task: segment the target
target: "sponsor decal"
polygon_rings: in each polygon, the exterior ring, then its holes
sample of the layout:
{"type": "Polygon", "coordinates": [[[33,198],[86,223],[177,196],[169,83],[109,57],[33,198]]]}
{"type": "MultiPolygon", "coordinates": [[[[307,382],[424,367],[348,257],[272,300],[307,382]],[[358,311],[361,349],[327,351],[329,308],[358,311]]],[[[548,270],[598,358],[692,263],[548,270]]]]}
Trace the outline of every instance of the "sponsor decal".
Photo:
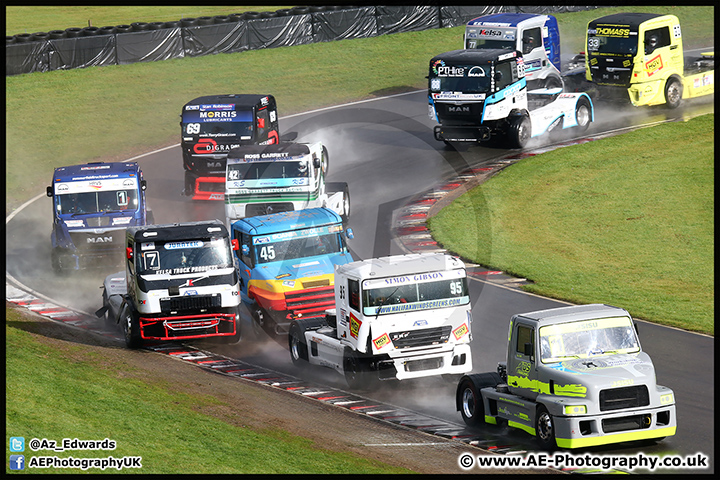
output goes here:
{"type": "Polygon", "coordinates": [[[167,250],[179,249],[188,248],[200,248],[205,244],[201,241],[197,240],[198,241],[192,241],[170,242],[166,243],[163,247],[167,250]]]}
{"type": "Polygon", "coordinates": [[[645,63],[645,69],[648,75],[651,76],[661,70],[662,70],[663,66],[661,55],[657,55],[657,56],[645,63]]]}
{"type": "Polygon", "coordinates": [[[357,339],[358,337],[359,330],[362,324],[362,321],[360,320],[351,313],[350,316],[350,333],[351,337],[357,339]]]}
{"type": "Polygon", "coordinates": [[[456,340],[458,340],[462,337],[469,333],[469,329],[465,323],[462,324],[462,325],[457,328],[452,332],[455,337],[456,340]]]}
{"type": "Polygon", "coordinates": [[[630,28],[606,27],[596,27],[596,35],[600,36],[615,37],[624,37],[626,38],[630,36],[630,28]]]}
{"type": "Polygon", "coordinates": [[[381,335],[381,336],[373,340],[373,344],[374,344],[377,350],[379,350],[390,343],[390,339],[386,332],[381,335]]]}

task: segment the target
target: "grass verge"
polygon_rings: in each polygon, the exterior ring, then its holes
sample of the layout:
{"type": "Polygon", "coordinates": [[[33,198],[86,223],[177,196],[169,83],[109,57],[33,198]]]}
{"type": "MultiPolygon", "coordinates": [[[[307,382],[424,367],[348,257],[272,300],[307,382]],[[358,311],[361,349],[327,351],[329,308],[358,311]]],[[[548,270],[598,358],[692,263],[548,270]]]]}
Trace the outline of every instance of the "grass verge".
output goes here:
{"type": "MultiPolygon", "coordinates": [[[[6,395],[6,432],[8,436],[57,440],[74,437],[83,440],[110,438],[118,443],[114,451],[76,452],[38,452],[38,455],[81,458],[142,456],[142,469],[127,472],[150,474],[241,474],[258,473],[290,474],[295,473],[340,474],[361,473],[370,474],[411,472],[362,458],[353,454],[321,449],[311,440],[274,428],[259,430],[231,425],[214,416],[203,414],[203,410],[235,410],[211,395],[187,395],[180,386],[163,381],[162,376],[147,378],[132,365],[119,362],[109,363],[99,350],[90,351],[82,345],[69,345],[60,349],[48,345],[37,335],[7,324],[25,323],[21,312],[6,307],[6,350],[14,354],[6,356],[6,375],[9,380],[6,395]]],[[[88,472],[101,473],[98,468],[88,472]]]]}
{"type": "Polygon", "coordinates": [[[428,221],[434,237],[446,248],[473,262],[529,279],[535,282],[523,288],[531,292],[576,303],[610,303],[627,309],[635,316],[655,322],[714,335],[714,116],[710,114],[685,122],[664,124],[581,145],[564,148],[522,160],[459,198],[428,221]]]}

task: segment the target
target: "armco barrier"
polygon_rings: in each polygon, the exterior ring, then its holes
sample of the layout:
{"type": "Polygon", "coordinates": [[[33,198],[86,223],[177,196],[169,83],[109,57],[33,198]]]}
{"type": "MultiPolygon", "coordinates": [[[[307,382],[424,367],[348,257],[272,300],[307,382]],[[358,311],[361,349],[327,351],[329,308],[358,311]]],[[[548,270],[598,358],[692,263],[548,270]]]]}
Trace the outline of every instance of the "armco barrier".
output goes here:
{"type": "Polygon", "coordinates": [[[271,12],[248,12],[210,17],[187,18],[174,22],[135,22],[129,25],[77,28],[8,36],[6,44],[6,76],[38,72],[151,61],[287,46],[356,38],[364,38],[389,34],[459,26],[480,15],[505,12],[551,13],[592,9],[588,6],[556,7],[480,6],[369,6],[347,7],[323,6],[299,7],[271,12]]]}

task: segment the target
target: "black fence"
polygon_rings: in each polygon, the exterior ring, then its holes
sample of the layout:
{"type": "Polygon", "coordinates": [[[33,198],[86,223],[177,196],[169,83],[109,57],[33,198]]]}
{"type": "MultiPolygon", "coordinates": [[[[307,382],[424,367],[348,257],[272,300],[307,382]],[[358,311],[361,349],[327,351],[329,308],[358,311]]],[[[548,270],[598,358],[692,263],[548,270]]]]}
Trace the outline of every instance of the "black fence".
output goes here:
{"type": "Polygon", "coordinates": [[[477,16],[505,12],[519,12],[543,14],[585,10],[597,7],[571,6],[541,6],[537,7],[499,6],[369,6],[350,7],[317,6],[313,7],[298,7],[270,12],[248,12],[223,16],[190,18],[169,22],[137,22],[129,25],[77,28],[8,36],[6,47],[6,76],[38,72],[162,60],[305,44],[357,38],[364,38],[396,33],[460,26],[477,16]]]}

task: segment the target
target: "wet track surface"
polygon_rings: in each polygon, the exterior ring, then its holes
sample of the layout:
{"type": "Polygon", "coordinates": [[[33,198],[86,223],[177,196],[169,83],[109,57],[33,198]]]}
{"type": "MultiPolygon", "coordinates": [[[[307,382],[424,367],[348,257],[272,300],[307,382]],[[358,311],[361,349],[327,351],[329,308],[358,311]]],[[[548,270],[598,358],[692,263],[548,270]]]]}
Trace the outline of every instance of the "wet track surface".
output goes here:
{"type": "MultiPolygon", "coordinates": [[[[328,181],[347,181],[352,204],[350,223],[356,237],[348,243],[355,257],[360,259],[418,251],[431,251],[437,247],[422,227],[428,208],[472,179],[520,159],[524,154],[495,147],[473,146],[454,149],[433,140],[424,91],[302,114],[281,119],[281,132],[297,131],[300,142],[323,141],[331,154],[328,181]]],[[[373,392],[350,392],[341,376],[332,370],[311,366],[302,369],[293,365],[284,344],[255,333],[246,321],[243,340],[236,346],[222,346],[201,342],[192,345],[160,347],[159,352],[177,355],[184,350],[188,361],[229,374],[232,369],[247,377],[256,373],[283,388],[309,389],[299,393],[349,408],[370,405],[367,412],[414,428],[433,429],[435,434],[456,436],[459,441],[471,441],[485,448],[513,453],[538,450],[530,435],[505,427],[488,426],[468,432],[454,406],[455,383],[441,378],[410,382],[384,382],[373,392]]],[[[711,455],[714,450],[714,344],[712,338],[640,322],[640,338],[644,348],[652,357],[658,373],[658,382],[675,390],[678,416],[678,434],[657,444],[622,444],[582,451],[600,455],[668,454],[689,455],[699,452],[711,455]],[[707,369],[697,370],[697,365],[707,365],[707,369]]],[[[101,280],[114,270],[56,278],[50,268],[50,200],[43,196],[30,203],[7,223],[7,273],[12,277],[10,283],[34,294],[44,306],[48,317],[115,334],[89,315],[101,306],[101,280]],[[62,307],[82,313],[76,316],[62,307]]],[[[472,344],[475,372],[494,371],[497,362],[504,360],[508,321],[513,314],[565,305],[561,302],[526,294],[516,287],[523,282],[479,267],[469,268],[471,296],[473,307],[472,344]]],[[[223,202],[194,202],[181,195],[183,176],[179,146],[137,158],[148,182],[148,202],[158,223],[224,218],[223,202]]],[[[697,111],[713,111],[712,101],[673,111],[655,109],[623,111],[598,107],[596,122],[587,133],[587,139],[601,132],[614,132],[633,125],[665,121],[670,114],[680,119],[697,111]]],[[[534,140],[525,151],[538,153],[544,148],[534,140]]]]}

